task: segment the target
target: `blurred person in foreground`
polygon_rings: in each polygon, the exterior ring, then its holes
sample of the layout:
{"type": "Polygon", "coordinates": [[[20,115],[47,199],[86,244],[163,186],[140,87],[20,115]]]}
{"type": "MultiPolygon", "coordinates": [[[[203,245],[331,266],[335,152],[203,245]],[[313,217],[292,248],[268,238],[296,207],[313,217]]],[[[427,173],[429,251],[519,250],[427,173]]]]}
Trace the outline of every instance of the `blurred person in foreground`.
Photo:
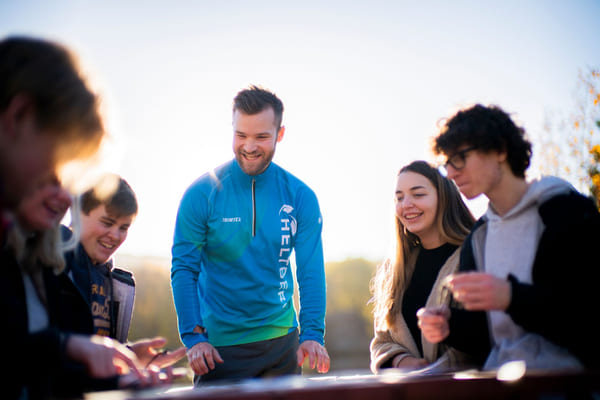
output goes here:
{"type": "Polygon", "coordinates": [[[435,140],[434,151],[446,155],[448,178],[454,180],[461,192],[470,199],[483,194],[489,199],[489,208],[476,224],[462,248],[459,272],[447,280],[447,284],[460,307],[433,307],[420,311],[420,325],[425,337],[435,343],[440,342],[480,354],[483,369],[494,369],[509,361],[523,360],[528,369],[577,370],[583,368],[597,368],[600,364],[600,351],[596,345],[597,337],[596,331],[581,325],[597,314],[600,303],[596,294],[600,274],[594,250],[600,242],[600,215],[593,201],[579,193],[567,182],[553,176],[527,181],[524,173],[530,164],[531,144],[526,138],[524,129],[516,125],[507,113],[497,106],[477,105],[460,111],[448,120],[435,140]]]}
{"type": "MultiPolygon", "coordinates": [[[[65,253],[66,271],[80,291],[82,299],[87,303],[93,318],[95,334],[110,337],[126,344],[137,356],[143,365],[152,365],[160,368],[169,367],[185,356],[185,347],[181,347],[173,351],[157,350],[166,344],[166,339],[161,337],[127,342],[130,324],[134,308],[135,292],[135,281],[132,273],[114,266],[112,256],[127,238],[128,232],[138,213],[138,203],[135,193],[127,181],[118,175],[106,172],[100,176],[93,186],[81,195],[72,210],[72,221],[74,226],[80,230],[79,241],[75,248],[65,253]]],[[[63,238],[68,241],[72,236],[71,230],[63,225],[63,238]]]]}
{"type": "Polygon", "coordinates": [[[84,391],[105,390],[160,383],[156,372],[147,373],[133,352],[114,340],[93,335],[93,321],[87,305],[78,294],[77,289],[63,271],[65,266],[59,221],[63,217],[71,202],[70,194],[62,188],[54,176],[50,176],[23,199],[17,211],[14,224],[7,235],[7,241],[0,253],[0,263],[3,268],[3,278],[0,284],[0,303],[9,324],[2,332],[2,342],[15,349],[19,349],[6,373],[9,397],[28,399],[64,397],[81,395],[84,391]]]}
{"type": "Polygon", "coordinates": [[[424,368],[443,357],[443,362],[439,361],[441,369],[462,368],[470,363],[467,355],[441,344],[433,344],[423,339],[417,323],[417,311],[426,305],[431,306],[450,303],[451,297],[449,292],[443,290],[443,280],[458,269],[460,247],[475,221],[462,199],[454,183],[441,175],[437,169],[423,161],[415,161],[399,169],[395,191],[395,258],[387,260],[379,266],[371,285],[374,307],[375,334],[370,346],[371,370],[376,373],[388,368],[399,368],[403,370],[415,370],[424,368]]]}
{"type": "Polygon", "coordinates": [[[65,390],[70,394],[89,388],[117,387],[108,382],[118,380],[120,385],[158,380],[157,376],[147,377],[136,364],[136,357],[131,351],[114,341],[79,333],[83,319],[67,317],[82,310],[67,299],[69,293],[60,286],[65,276],[59,274],[64,266],[58,228],[58,222],[70,204],[70,199],[60,186],[59,171],[72,160],[86,161],[96,153],[105,134],[98,96],[93,92],[74,55],[62,45],[41,39],[22,37],[9,37],[0,41],[0,255],[5,277],[1,280],[0,299],[9,326],[2,330],[2,342],[19,352],[6,372],[8,398],[39,398],[54,397],[65,390]],[[88,378],[109,379],[103,383],[89,382],[88,378]],[[127,378],[117,379],[118,374],[127,374],[127,378]]]}
{"type": "Polygon", "coordinates": [[[235,158],[200,177],[186,191],[179,206],[173,243],[171,281],[181,339],[188,349],[188,358],[195,375],[195,383],[227,379],[232,380],[248,378],[300,374],[303,361],[308,358],[310,367],[322,373],[328,372],[330,361],[324,343],[326,292],[323,254],[321,238],[322,219],[316,195],[307,185],[272,161],[277,145],[283,138],[285,129],[282,125],[283,103],[274,93],[258,87],[252,86],[239,92],[233,100],[233,149],[235,158]],[[290,259],[293,250],[295,255],[300,298],[299,332],[293,302],[294,282],[290,259]]]}
{"type": "Polygon", "coordinates": [[[5,235],[11,223],[10,210],[14,210],[24,196],[34,188],[38,180],[74,159],[84,159],[96,152],[105,134],[102,118],[99,111],[99,99],[91,89],[74,55],[67,49],[59,44],[35,38],[21,37],[8,37],[0,40],[0,244],[5,240],[5,235]]]}

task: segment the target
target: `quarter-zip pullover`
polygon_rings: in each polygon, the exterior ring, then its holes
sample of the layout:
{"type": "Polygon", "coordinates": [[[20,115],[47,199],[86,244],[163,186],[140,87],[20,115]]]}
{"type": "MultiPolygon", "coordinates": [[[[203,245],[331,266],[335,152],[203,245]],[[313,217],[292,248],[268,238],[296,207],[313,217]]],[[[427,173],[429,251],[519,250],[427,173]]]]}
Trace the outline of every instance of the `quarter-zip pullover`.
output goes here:
{"type": "Polygon", "coordinates": [[[294,280],[290,256],[294,250],[300,297],[300,341],[313,340],[323,344],[326,293],[321,236],[322,220],[317,199],[313,191],[301,181],[272,162],[261,175],[251,176],[244,174],[237,161],[233,160],[200,177],[188,188],[181,201],[176,222],[172,255],[171,281],[181,339],[188,348],[202,341],[208,341],[215,346],[235,345],[271,339],[285,335],[297,327],[298,323],[293,305],[294,280]],[[193,331],[197,325],[207,330],[203,335],[193,331]]]}

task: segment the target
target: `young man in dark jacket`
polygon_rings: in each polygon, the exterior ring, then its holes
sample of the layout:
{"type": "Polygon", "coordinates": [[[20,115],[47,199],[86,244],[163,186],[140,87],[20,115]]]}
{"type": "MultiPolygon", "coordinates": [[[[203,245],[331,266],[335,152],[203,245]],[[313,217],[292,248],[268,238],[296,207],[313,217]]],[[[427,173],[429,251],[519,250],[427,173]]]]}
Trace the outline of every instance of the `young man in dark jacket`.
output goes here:
{"type": "Polygon", "coordinates": [[[595,332],[584,324],[596,315],[600,303],[595,293],[600,276],[594,249],[600,242],[600,216],[593,201],[577,192],[570,184],[556,177],[546,177],[531,181],[525,180],[525,171],[530,164],[531,146],[523,132],[501,108],[477,105],[459,112],[447,122],[441,134],[436,138],[434,150],[447,156],[446,170],[463,194],[470,199],[483,193],[489,200],[489,207],[466,240],[461,255],[460,270],[467,273],[458,273],[447,282],[461,308],[426,310],[420,311],[420,325],[426,338],[433,342],[445,341],[454,346],[480,356],[485,369],[494,369],[508,361],[525,360],[528,369],[566,369],[595,368],[600,365],[600,353],[595,332]]]}

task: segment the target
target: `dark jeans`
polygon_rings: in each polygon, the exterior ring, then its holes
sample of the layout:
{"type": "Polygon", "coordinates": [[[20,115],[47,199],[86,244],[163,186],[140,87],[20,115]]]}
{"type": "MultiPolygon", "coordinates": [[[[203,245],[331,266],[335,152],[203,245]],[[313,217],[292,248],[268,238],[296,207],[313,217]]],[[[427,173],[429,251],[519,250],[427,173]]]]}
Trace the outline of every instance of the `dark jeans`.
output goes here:
{"type": "Polygon", "coordinates": [[[216,363],[216,368],[201,376],[195,375],[194,382],[196,386],[212,381],[223,380],[238,380],[261,377],[271,377],[283,375],[300,374],[302,369],[298,364],[296,355],[299,345],[298,331],[295,330],[284,336],[268,340],[239,345],[215,347],[225,362],[221,364],[216,363]]]}

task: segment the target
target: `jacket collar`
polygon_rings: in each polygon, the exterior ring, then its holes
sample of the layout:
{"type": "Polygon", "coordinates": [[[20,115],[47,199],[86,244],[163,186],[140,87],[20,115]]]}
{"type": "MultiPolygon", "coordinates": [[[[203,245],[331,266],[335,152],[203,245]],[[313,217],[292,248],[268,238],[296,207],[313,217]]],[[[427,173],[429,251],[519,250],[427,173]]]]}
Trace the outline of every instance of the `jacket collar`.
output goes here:
{"type": "Polygon", "coordinates": [[[264,172],[258,175],[249,175],[244,172],[239,164],[235,158],[232,161],[232,169],[233,173],[236,178],[241,180],[244,182],[252,182],[253,180],[259,183],[266,180],[270,177],[275,174],[275,171],[277,167],[272,161],[270,163],[264,172]]]}

